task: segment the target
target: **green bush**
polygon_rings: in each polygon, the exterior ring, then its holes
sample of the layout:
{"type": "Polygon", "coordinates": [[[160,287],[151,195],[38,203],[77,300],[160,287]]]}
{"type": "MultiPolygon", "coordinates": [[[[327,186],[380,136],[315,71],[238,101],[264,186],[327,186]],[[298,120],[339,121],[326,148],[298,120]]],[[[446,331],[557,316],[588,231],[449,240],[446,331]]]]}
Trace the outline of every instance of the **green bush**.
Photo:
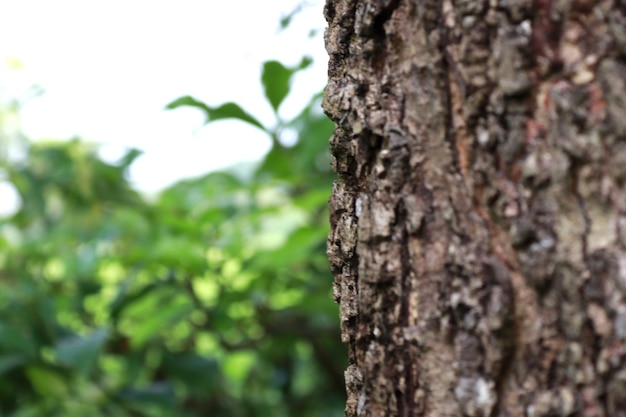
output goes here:
{"type": "Polygon", "coordinates": [[[181,97],[167,107],[194,106],[206,113],[207,122],[233,117],[265,131],[272,140],[272,149],[250,175],[233,170],[213,173],[174,184],[149,203],[127,183],[126,172],[139,153],[133,150],[114,165],[99,160],[96,149],[80,141],[30,144],[21,161],[0,161],[2,171],[18,191],[23,203],[16,214],[0,220],[0,416],[82,417],[87,416],[342,416],[344,393],[342,373],[345,353],[339,341],[337,309],[330,295],[332,279],[325,256],[327,225],[326,202],[333,176],[328,169],[327,141],[333,127],[319,109],[319,95],[293,120],[281,121],[277,110],[288,93],[292,76],[311,62],[305,59],[293,69],[276,62],[265,63],[262,77],[266,98],[278,116],[274,128],[268,128],[233,102],[213,108],[191,97],[181,97]],[[286,147],[281,141],[281,131],[294,128],[300,133],[296,145],[286,147]]]}

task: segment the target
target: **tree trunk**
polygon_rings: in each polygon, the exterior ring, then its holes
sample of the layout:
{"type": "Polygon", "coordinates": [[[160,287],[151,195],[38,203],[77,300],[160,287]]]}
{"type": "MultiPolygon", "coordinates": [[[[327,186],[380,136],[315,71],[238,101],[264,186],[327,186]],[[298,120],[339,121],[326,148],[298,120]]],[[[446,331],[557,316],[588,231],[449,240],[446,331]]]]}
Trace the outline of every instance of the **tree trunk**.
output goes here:
{"type": "Polygon", "coordinates": [[[325,37],[330,60],[324,110],[338,124],[331,141],[334,168],[339,175],[330,202],[331,230],[327,249],[335,277],[335,296],[340,305],[342,339],[348,346],[350,364],[346,372],[347,416],[626,416],[626,7],[622,0],[360,0],[328,0],[325,11],[329,26],[325,37]]]}

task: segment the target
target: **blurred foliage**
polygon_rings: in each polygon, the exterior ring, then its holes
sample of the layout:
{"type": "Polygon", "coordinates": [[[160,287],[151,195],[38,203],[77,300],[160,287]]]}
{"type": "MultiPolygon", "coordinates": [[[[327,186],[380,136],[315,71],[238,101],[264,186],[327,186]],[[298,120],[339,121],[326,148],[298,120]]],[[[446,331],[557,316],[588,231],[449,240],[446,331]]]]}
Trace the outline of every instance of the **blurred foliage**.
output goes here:
{"type": "MultiPolygon", "coordinates": [[[[22,202],[19,212],[0,220],[0,416],[26,417],[143,416],[336,416],[343,415],[345,352],[339,341],[337,309],[330,296],[331,278],[324,251],[327,231],[326,203],[332,179],[326,149],[332,126],[319,109],[319,95],[293,120],[280,120],[277,111],[287,94],[294,74],[310,65],[307,57],[293,69],[274,61],[266,63],[261,77],[268,103],[276,112],[276,125],[268,128],[234,102],[213,108],[189,96],[170,102],[169,109],[190,105],[206,113],[207,122],[227,118],[239,119],[265,131],[272,140],[272,148],[251,175],[234,171],[213,172],[199,178],[182,181],[163,191],[155,201],[147,202],[127,181],[126,172],[140,152],[131,151],[117,163],[104,163],[98,156],[96,148],[78,140],[27,144],[18,158],[2,153],[0,174],[17,189],[22,202]],[[286,129],[298,131],[297,143],[287,147],[280,139],[286,129]]],[[[9,142],[5,136],[0,144],[6,148],[9,142]]]]}

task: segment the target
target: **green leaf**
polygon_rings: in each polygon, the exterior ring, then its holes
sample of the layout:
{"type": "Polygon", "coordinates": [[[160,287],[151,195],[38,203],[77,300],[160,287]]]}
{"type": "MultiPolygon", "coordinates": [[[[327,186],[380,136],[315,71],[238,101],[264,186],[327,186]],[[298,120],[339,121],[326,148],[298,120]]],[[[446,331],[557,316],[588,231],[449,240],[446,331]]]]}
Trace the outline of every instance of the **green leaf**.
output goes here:
{"type": "Polygon", "coordinates": [[[237,104],[232,102],[228,102],[216,108],[212,109],[212,113],[210,117],[210,120],[233,118],[241,120],[249,123],[265,131],[264,126],[257,120],[246,112],[237,104]]]}
{"type": "MultiPolygon", "coordinates": [[[[35,323],[28,321],[30,322],[23,323],[23,326],[31,326],[26,328],[19,328],[16,326],[10,324],[0,323],[0,346],[4,350],[19,352],[31,356],[35,356],[38,348],[37,343],[31,335],[32,330],[35,326],[35,323]]],[[[15,311],[19,314],[23,314],[23,311],[15,311]]]]}
{"type": "Polygon", "coordinates": [[[0,376],[12,370],[13,369],[22,365],[26,362],[25,356],[21,354],[13,354],[9,355],[4,355],[0,356],[0,376]]]}
{"type": "Polygon", "coordinates": [[[268,61],[263,64],[262,81],[264,88],[265,95],[275,112],[277,112],[280,105],[288,94],[290,89],[290,82],[292,76],[295,71],[286,67],[281,63],[277,61],[268,61]]]}
{"type": "Polygon", "coordinates": [[[182,268],[186,271],[196,273],[202,273],[206,266],[205,247],[200,243],[188,238],[182,238],[165,236],[157,240],[150,250],[153,259],[164,264],[182,268]]]}
{"type": "Polygon", "coordinates": [[[309,260],[315,252],[313,249],[317,246],[324,243],[326,235],[325,230],[311,227],[301,227],[293,232],[289,237],[287,243],[274,250],[264,251],[259,251],[253,259],[253,265],[258,268],[265,268],[276,271],[282,268],[294,268],[297,264],[305,262],[309,260]]]}
{"type": "Polygon", "coordinates": [[[291,12],[281,17],[280,22],[279,20],[280,28],[281,30],[285,30],[291,23],[293,19],[296,15],[302,11],[303,5],[302,3],[299,3],[291,12]]]}
{"type": "Polygon", "coordinates": [[[207,124],[213,121],[232,118],[246,122],[265,131],[266,131],[265,127],[255,118],[244,110],[237,104],[232,102],[225,103],[217,107],[211,107],[200,101],[190,96],[183,96],[173,101],[166,106],[166,109],[174,109],[186,106],[195,107],[203,111],[206,116],[206,122],[207,124]]]}
{"type": "Polygon", "coordinates": [[[143,296],[124,309],[122,320],[124,320],[122,326],[130,329],[130,340],[132,348],[139,348],[143,346],[148,342],[159,335],[164,329],[169,329],[174,325],[188,316],[193,309],[193,306],[184,295],[169,288],[164,287],[143,296]]]}
{"type": "Polygon", "coordinates": [[[297,66],[293,68],[289,68],[277,61],[268,61],[263,64],[263,68],[261,80],[264,87],[265,95],[276,113],[279,107],[290,91],[291,80],[294,74],[310,66],[313,60],[309,57],[305,56],[297,66]]]}
{"type": "Polygon", "coordinates": [[[123,399],[129,402],[144,405],[154,405],[164,407],[172,407],[175,403],[176,400],[173,388],[169,383],[163,382],[156,382],[148,387],[141,389],[130,388],[122,390],[119,395],[123,399]]]}
{"type": "Polygon", "coordinates": [[[165,353],[162,365],[167,374],[179,380],[192,390],[200,393],[204,393],[215,388],[218,384],[221,376],[218,365],[216,361],[199,355],[194,353],[165,353]]]}
{"type": "Polygon", "coordinates": [[[61,373],[50,368],[37,366],[33,366],[26,369],[26,374],[35,391],[36,391],[41,395],[45,397],[50,396],[62,397],[67,395],[68,388],[65,379],[61,373]]]}
{"type": "Polygon", "coordinates": [[[280,28],[283,30],[287,28],[291,22],[293,15],[292,13],[282,17],[280,20],[279,25],[280,23],[280,28]]]}
{"type": "Polygon", "coordinates": [[[141,287],[141,288],[130,293],[130,285],[128,281],[123,281],[118,284],[118,290],[116,296],[110,305],[110,313],[112,321],[116,324],[120,316],[126,308],[148,295],[152,292],[161,288],[164,286],[168,287],[170,283],[160,280],[156,280],[141,287]]]}
{"type": "Polygon", "coordinates": [[[297,72],[310,66],[313,62],[310,57],[305,56],[297,66],[292,68],[288,68],[278,61],[268,61],[263,64],[263,68],[261,80],[264,87],[265,95],[276,113],[281,104],[288,94],[290,90],[291,79],[297,72]]]}
{"type": "Polygon", "coordinates": [[[109,334],[106,329],[97,329],[88,335],[83,337],[75,337],[67,338],[58,343],[56,347],[57,360],[62,364],[73,368],[83,375],[87,375],[92,368],[103,346],[107,339],[109,334]]]}
{"type": "Polygon", "coordinates": [[[127,169],[136,159],[138,157],[143,153],[140,149],[132,148],[125,154],[119,162],[118,164],[120,168],[127,169]]]}
{"type": "Polygon", "coordinates": [[[175,109],[179,107],[187,106],[196,107],[200,109],[208,112],[209,107],[204,103],[190,96],[182,96],[166,105],[166,109],[175,109]]]}
{"type": "Polygon", "coordinates": [[[301,61],[298,67],[297,66],[297,70],[302,70],[308,68],[313,62],[312,58],[308,56],[304,56],[301,60],[301,61]]]}
{"type": "Polygon", "coordinates": [[[268,174],[272,177],[290,180],[292,181],[298,171],[298,167],[293,164],[293,148],[275,147],[268,152],[257,170],[257,174],[268,174]]]}

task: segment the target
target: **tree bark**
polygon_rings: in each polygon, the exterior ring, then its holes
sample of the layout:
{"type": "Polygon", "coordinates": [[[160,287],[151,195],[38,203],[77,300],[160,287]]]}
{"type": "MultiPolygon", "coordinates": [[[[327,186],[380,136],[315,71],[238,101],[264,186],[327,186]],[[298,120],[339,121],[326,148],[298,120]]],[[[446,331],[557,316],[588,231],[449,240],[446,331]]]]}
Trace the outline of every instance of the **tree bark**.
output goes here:
{"type": "Polygon", "coordinates": [[[626,7],[622,0],[328,0],[326,44],[330,59],[324,110],[338,124],[330,142],[334,168],[339,175],[330,200],[331,229],[327,253],[335,276],[334,295],[340,306],[342,339],[348,346],[350,364],[346,372],[347,416],[626,416],[626,7]]]}

